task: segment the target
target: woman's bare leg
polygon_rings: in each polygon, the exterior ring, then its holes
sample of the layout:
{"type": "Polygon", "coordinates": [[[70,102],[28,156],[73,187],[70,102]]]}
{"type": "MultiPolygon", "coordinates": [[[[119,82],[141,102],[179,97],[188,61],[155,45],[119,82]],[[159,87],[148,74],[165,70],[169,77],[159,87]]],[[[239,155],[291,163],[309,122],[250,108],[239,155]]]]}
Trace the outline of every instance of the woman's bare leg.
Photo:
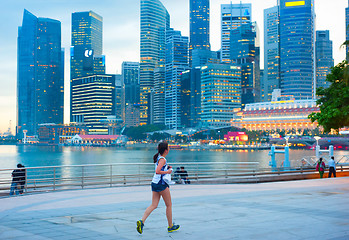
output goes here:
{"type": "Polygon", "coordinates": [[[161,197],[160,193],[152,191],[152,204],[148,207],[144,213],[143,217],[142,219],[144,224],[145,221],[151,213],[152,211],[156,209],[159,203],[160,197],[161,197]]]}
{"type": "Polygon", "coordinates": [[[161,195],[165,203],[166,207],[166,214],[168,222],[168,226],[171,227],[172,227],[173,223],[172,222],[172,205],[171,196],[169,188],[166,188],[164,191],[160,192],[161,195]]]}

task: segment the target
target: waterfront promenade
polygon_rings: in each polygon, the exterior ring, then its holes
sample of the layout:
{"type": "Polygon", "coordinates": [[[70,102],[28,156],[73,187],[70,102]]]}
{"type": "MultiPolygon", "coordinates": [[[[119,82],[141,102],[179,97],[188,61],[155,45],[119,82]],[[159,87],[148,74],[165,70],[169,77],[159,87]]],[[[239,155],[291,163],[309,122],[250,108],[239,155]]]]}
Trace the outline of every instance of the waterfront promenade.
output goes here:
{"type": "Polygon", "coordinates": [[[167,228],[164,203],[161,201],[158,208],[154,211],[145,224],[144,233],[140,236],[136,231],[136,222],[142,215],[151,200],[150,186],[125,187],[64,191],[0,198],[0,239],[40,240],[47,239],[160,239],[308,239],[349,239],[349,177],[339,178],[253,184],[190,185],[179,185],[171,186],[174,222],[181,225],[179,232],[167,233],[167,228]]]}

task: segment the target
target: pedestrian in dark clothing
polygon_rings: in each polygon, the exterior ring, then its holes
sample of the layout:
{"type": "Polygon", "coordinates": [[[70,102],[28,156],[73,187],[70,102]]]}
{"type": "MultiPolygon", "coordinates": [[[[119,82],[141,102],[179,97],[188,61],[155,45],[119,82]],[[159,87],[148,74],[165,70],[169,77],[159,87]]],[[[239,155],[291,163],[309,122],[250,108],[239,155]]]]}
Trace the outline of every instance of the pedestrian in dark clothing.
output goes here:
{"type": "Polygon", "coordinates": [[[319,171],[320,177],[321,178],[323,178],[323,176],[325,169],[325,164],[322,160],[322,158],[320,158],[318,164],[317,162],[316,170],[319,171]]]}
{"type": "Polygon", "coordinates": [[[179,175],[181,180],[182,179],[185,184],[190,184],[190,180],[189,180],[187,171],[185,170],[183,166],[181,167],[180,168],[179,175]]]}
{"type": "Polygon", "coordinates": [[[331,178],[332,173],[335,178],[336,178],[336,164],[334,158],[334,156],[332,156],[328,163],[329,169],[329,173],[328,177],[331,178]]]}
{"type": "Polygon", "coordinates": [[[17,169],[15,169],[12,173],[12,181],[10,190],[10,194],[11,196],[15,194],[17,195],[19,194],[23,194],[23,191],[26,179],[26,173],[23,165],[21,164],[17,164],[17,169]]]}

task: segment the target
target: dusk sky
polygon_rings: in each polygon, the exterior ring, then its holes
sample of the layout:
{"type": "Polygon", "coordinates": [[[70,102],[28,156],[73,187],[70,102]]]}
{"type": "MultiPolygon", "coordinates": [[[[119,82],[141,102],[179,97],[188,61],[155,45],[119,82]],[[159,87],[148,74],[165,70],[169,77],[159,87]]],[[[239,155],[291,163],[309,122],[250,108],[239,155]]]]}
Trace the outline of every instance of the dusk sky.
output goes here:
{"type": "MultiPolygon", "coordinates": [[[[71,23],[71,13],[92,10],[103,17],[103,52],[106,57],[106,74],[121,73],[121,65],[123,61],[139,61],[140,15],[140,0],[20,0],[13,1],[3,1],[1,5],[0,48],[1,57],[0,62],[0,109],[1,113],[0,124],[0,132],[6,131],[10,120],[12,120],[12,133],[14,133],[16,121],[17,44],[18,26],[22,25],[23,12],[25,8],[38,17],[44,17],[59,20],[62,24],[62,45],[65,49],[65,107],[65,124],[69,119],[69,87],[70,67],[69,58],[71,23]]],[[[345,57],[345,49],[340,47],[345,40],[345,9],[348,4],[348,0],[315,0],[316,22],[316,30],[330,30],[330,37],[333,42],[333,48],[335,64],[341,62],[345,57]]],[[[171,17],[171,27],[181,31],[183,35],[189,36],[189,0],[162,0],[171,17]]],[[[212,50],[220,50],[220,4],[230,4],[231,0],[211,0],[211,42],[212,50]]],[[[242,3],[252,3],[252,20],[258,22],[261,38],[261,64],[263,68],[263,10],[276,5],[277,0],[242,0],[242,3]]],[[[232,0],[233,4],[241,1],[232,0]]]]}

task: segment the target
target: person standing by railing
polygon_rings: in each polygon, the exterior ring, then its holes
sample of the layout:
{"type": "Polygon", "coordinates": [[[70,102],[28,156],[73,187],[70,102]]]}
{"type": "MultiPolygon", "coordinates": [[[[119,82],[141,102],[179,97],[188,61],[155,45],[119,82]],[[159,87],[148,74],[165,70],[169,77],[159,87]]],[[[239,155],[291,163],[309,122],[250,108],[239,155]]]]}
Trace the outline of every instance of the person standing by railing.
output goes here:
{"type": "Polygon", "coordinates": [[[17,169],[13,170],[12,175],[12,181],[10,191],[10,196],[14,195],[14,192],[16,195],[24,193],[23,192],[23,190],[25,183],[25,169],[22,169],[25,167],[21,164],[17,164],[17,169]]]}
{"type": "Polygon", "coordinates": [[[331,156],[331,158],[328,163],[329,171],[328,179],[329,178],[331,178],[332,173],[335,179],[336,177],[336,164],[334,158],[334,156],[331,156]]]}
{"type": "Polygon", "coordinates": [[[317,164],[316,169],[318,172],[319,170],[320,178],[323,178],[323,176],[325,169],[325,164],[320,156],[319,161],[317,164]]]}
{"type": "Polygon", "coordinates": [[[154,155],[155,171],[152,181],[151,185],[152,191],[152,203],[145,211],[142,219],[137,221],[137,231],[141,234],[143,233],[143,229],[145,221],[152,212],[152,211],[156,209],[162,196],[166,206],[166,213],[168,224],[168,232],[172,232],[177,230],[181,227],[178,225],[174,225],[172,221],[172,205],[171,196],[170,192],[169,185],[171,181],[171,177],[172,167],[167,164],[166,156],[168,155],[169,151],[169,147],[167,142],[161,142],[158,146],[158,153],[154,155]]]}

